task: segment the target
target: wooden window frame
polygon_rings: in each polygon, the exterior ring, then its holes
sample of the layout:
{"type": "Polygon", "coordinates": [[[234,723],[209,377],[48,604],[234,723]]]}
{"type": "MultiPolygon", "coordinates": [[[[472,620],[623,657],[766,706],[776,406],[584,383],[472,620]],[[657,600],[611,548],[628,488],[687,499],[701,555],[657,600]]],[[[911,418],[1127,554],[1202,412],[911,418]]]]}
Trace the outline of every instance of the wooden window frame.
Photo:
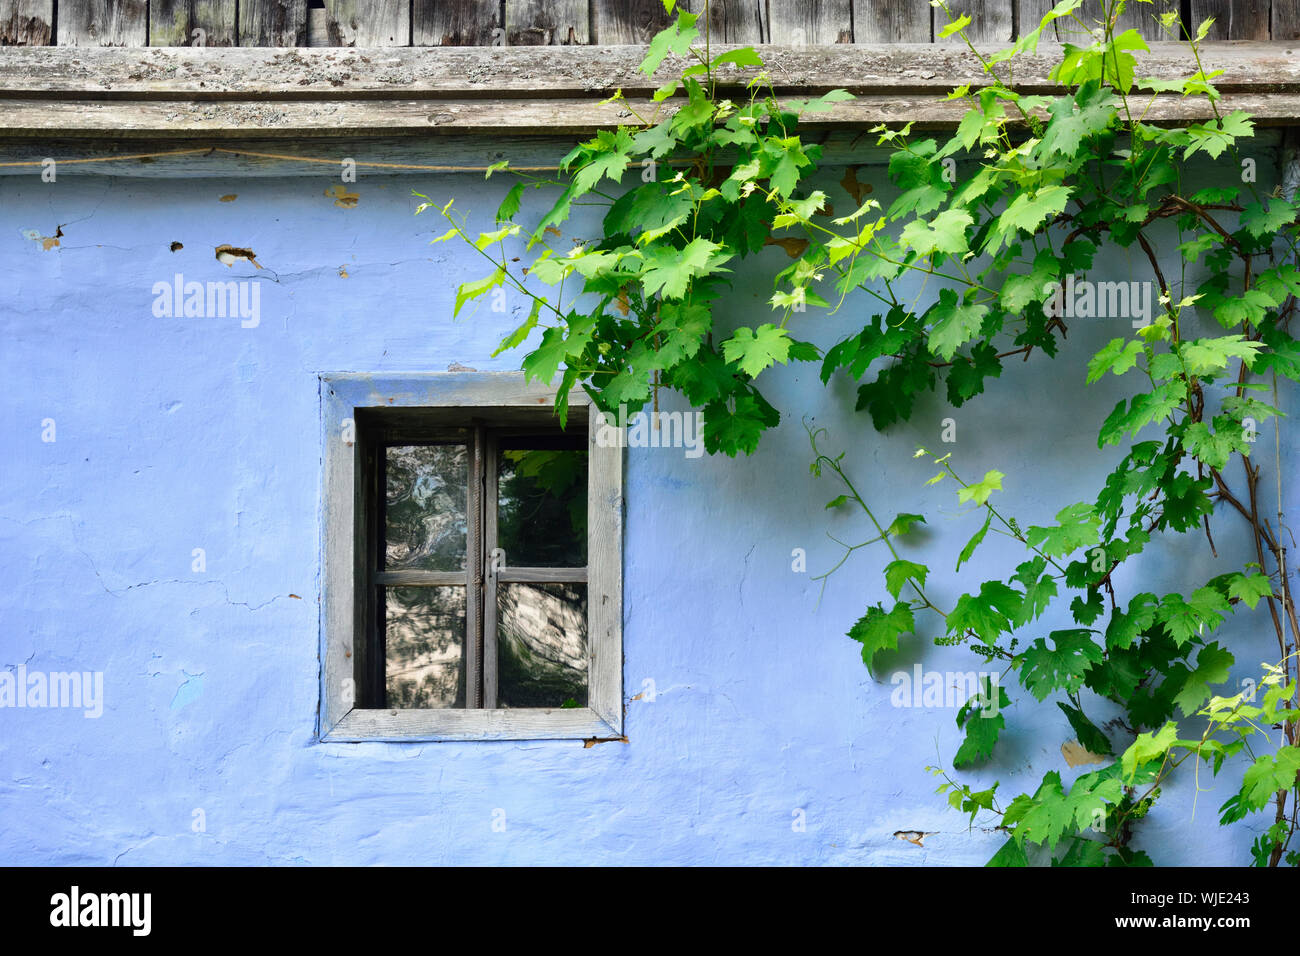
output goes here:
{"type": "MultiPolygon", "coordinates": [[[[623,456],[621,447],[600,447],[595,439],[600,419],[581,390],[570,393],[571,421],[586,421],[588,461],[588,550],[586,567],[589,665],[587,707],[574,708],[369,709],[356,706],[367,672],[365,649],[371,603],[366,596],[373,586],[364,549],[376,490],[365,486],[378,473],[362,460],[372,443],[364,435],[366,420],[397,408],[402,425],[384,424],[385,440],[409,425],[411,438],[437,435],[437,429],[480,428],[482,441],[471,444],[471,454],[492,447],[486,426],[555,425],[553,388],[525,382],[522,373],[447,372],[380,375],[345,373],[320,375],[323,454],[321,672],[318,738],[323,742],[548,739],[584,739],[623,736],[622,639],[622,594],[623,456]]],[[[524,579],[547,578],[545,570],[510,569],[506,575],[495,575],[488,547],[478,548],[477,520],[488,520],[487,534],[494,532],[494,516],[480,515],[483,494],[471,488],[467,519],[470,541],[466,574],[450,573],[467,584],[467,614],[479,613],[473,603],[478,576],[490,585],[522,575],[524,579]]],[[[492,480],[493,456],[484,454],[484,461],[470,464],[470,472],[492,480]]],[[[486,609],[482,634],[491,636],[492,614],[486,609]]],[[[488,654],[496,642],[485,638],[483,651],[488,654]]]]}

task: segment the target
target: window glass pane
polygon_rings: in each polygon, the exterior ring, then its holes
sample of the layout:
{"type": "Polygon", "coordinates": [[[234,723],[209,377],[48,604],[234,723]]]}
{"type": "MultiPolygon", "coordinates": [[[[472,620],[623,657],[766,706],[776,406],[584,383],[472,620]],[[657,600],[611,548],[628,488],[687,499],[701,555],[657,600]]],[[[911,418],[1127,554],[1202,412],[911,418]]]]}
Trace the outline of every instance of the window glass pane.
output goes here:
{"type": "Polygon", "coordinates": [[[466,592],[464,587],[397,587],[385,589],[386,658],[385,663],[387,706],[394,708],[464,708],[466,703],[466,592]]]}
{"type": "Polygon", "coordinates": [[[588,655],[587,622],[587,585],[579,583],[547,584],[515,584],[499,584],[497,601],[498,623],[498,707],[549,708],[587,705],[588,655]]]}
{"type": "Polygon", "coordinates": [[[468,485],[468,459],[466,445],[389,445],[385,450],[386,485],[385,500],[385,570],[408,570],[458,571],[466,568],[466,501],[468,485]]]}
{"type": "Polygon", "coordinates": [[[498,453],[498,547],[503,550],[505,565],[517,567],[584,567],[587,563],[586,531],[587,519],[587,451],[583,449],[513,449],[506,447],[498,453]]]}

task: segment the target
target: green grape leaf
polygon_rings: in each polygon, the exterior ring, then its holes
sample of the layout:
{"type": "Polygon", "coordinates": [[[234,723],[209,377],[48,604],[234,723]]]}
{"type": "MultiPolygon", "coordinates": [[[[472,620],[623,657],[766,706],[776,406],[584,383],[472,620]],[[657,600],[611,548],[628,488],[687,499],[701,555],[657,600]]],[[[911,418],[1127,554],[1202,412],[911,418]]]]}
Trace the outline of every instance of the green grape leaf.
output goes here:
{"type": "Polygon", "coordinates": [[[912,609],[906,602],[897,602],[893,610],[886,612],[880,604],[868,608],[866,613],[852,627],[848,633],[849,637],[862,643],[862,657],[868,668],[872,669],[875,655],[881,651],[898,649],[898,639],[901,635],[913,632],[915,624],[912,609]]]}
{"type": "Polygon", "coordinates": [[[1052,631],[1047,639],[1039,638],[1020,655],[1021,682],[1040,702],[1057,689],[1073,694],[1082,686],[1087,669],[1102,660],[1103,651],[1094,641],[1091,632],[1085,628],[1052,631]],[[1047,646],[1048,639],[1053,643],[1053,649],[1047,646]]]}

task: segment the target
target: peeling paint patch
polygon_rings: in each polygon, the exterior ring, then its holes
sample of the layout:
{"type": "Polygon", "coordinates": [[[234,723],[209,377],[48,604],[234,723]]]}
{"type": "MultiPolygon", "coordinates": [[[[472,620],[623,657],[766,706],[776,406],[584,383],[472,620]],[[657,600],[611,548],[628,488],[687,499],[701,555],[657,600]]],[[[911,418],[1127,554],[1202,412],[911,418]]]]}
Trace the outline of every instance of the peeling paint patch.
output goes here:
{"type": "Polygon", "coordinates": [[[353,192],[349,192],[342,184],[336,184],[327,188],[324,192],[325,196],[334,198],[334,205],[341,208],[354,208],[358,205],[359,199],[359,193],[353,192]]]}
{"type": "Polygon", "coordinates": [[[182,670],[187,679],[178,688],[171,702],[170,709],[174,711],[181,709],[190,704],[202,696],[204,686],[203,673],[191,674],[182,670]]]}
{"type": "Polygon", "coordinates": [[[346,266],[340,266],[338,272],[339,277],[344,278],[350,278],[349,274],[347,271],[346,266]]]}
{"type": "Polygon", "coordinates": [[[237,194],[227,194],[219,197],[219,201],[223,203],[227,203],[235,201],[237,198],[237,194]]]}
{"type": "Polygon", "coordinates": [[[936,835],[937,831],[932,832],[905,830],[895,831],[894,836],[899,839],[913,844],[919,847],[924,848],[923,839],[931,835],[936,835]]]}
{"type": "Polygon", "coordinates": [[[856,176],[859,167],[849,166],[846,171],[844,177],[840,180],[840,184],[853,198],[856,203],[862,205],[863,197],[873,191],[873,186],[869,183],[861,183],[856,176]]]}
{"type": "Polygon", "coordinates": [[[790,258],[797,258],[802,255],[807,248],[808,244],[808,240],[794,237],[788,237],[780,239],[774,239],[769,237],[765,240],[764,245],[769,246],[780,246],[790,258]]]}
{"type": "Polygon", "coordinates": [[[1063,743],[1061,747],[1062,755],[1070,767],[1075,767],[1081,765],[1105,763],[1107,757],[1095,754],[1088,750],[1076,740],[1072,739],[1063,743]]]}
{"type": "Polygon", "coordinates": [[[38,230],[28,229],[22,231],[22,235],[29,240],[40,243],[44,251],[48,251],[61,245],[59,240],[63,237],[61,226],[56,226],[56,230],[53,236],[44,236],[38,230]]]}
{"type": "Polygon", "coordinates": [[[254,251],[247,248],[237,247],[227,244],[223,244],[215,247],[215,256],[217,260],[228,267],[232,267],[240,259],[250,262],[258,269],[264,268],[256,260],[256,255],[254,251]]]}
{"type": "Polygon", "coordinates": [[[182,243],[178,241],[173,241],[170,245],[170,251],[174,253],[184,248],[182,243]]]}
{"type": "Polygon", "coordinates": [[[596,737],[584,739],[584,749],[589,749],[598,744],[613,742],[620,742],[628,745],[629,741],[626,736],[618,736],[620,737],[597,738],[596,737]]]}

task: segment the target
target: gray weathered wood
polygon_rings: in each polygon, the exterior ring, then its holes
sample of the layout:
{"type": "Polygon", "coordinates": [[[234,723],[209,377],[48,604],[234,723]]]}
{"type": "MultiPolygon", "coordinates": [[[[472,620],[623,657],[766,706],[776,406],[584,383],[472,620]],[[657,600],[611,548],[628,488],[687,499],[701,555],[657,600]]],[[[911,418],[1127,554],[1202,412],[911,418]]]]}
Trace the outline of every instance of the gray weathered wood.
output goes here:
{"type": "MultiPolygon", "coordinates": [[[[628,109],[593,96],[547,99],[457,100],[440,102],[353,100],[306,102],[118,102],[93,99],[0,99],[0,139],[116,139],[122,152],[134,148],[125,142],[136,138],[210,144],[218,140],[295,137],[326,140],[337,137],[427,136],[434,131],[493,137],[536,133],[577,136],[629,123],[628,109]]],[[[964,104],[945,101],[940,94],[861,94],[825,113],[812,114],[802,125],[809,131],[912,121],[918,129],[946,129],[955,126],[966,112],[964,104]]],[[[1300,122],[1300,92],[1224,94],[1220,110],[1246,110],[1262,126],[1300,122]]],[[[1146,113],[1148,121],[1201,121],[1215,116],[1204,99],[1161,95],[1146,113]]],[[[629,98],[628,105],[639,111],[654,111],[656,104],[649,99],[629,98]]]]}
{"type": "MultiPolygon", "coordinates": [[[[5,97],[63,99],[85,96],[108,100],[262,101],[270,115],[290,101],[518,99],[524,109],[532,98],[605,96],[620,87],[630,96],[649,95],[681,66],[670,61],[652,78],[638,70],[644,51],[630,47],[390,49],[377,55],[354,49],[225,49],[218,51],[184,48],[61,50],[56,47],[14,47],[0,57],[0,109],[5,97]]],[[[978,59],[966,49],[944,45],[917,44],[788,48],[771,46],[762,53],[778,92],[806,94],[841,87],[856,93],[946,93],[955,85],[980,82],[985,76],[978,59]]],[[[1207,44],[1204,56],[1207,69],[1224,69],[1214,84],[1226,92],[1300,92],[1300,59],[1286,43],[1207,44]]],[[[1017,57],[1015,88],[1030,92],[1060,91],[1048,75],[1059,55],[1054,43],[1044,42],[1036,56],[1017,57]]],[[[1137,55],[1139,73],[1170,78],[1187,75],[1187,45],[1159,41],[1137,55]]],[[[728,71],[724,81],[740,90],[755,74],[755,69],[728,71]]]]}
{"type": "Polygon", "coordinates": [[[500,7],[496,0],[412,0],[412,45],[417,46],[501,46],[504,42],[505,36],[500,20],[500,7]]]}
{"type": "Polygon", "coordinates": [[[931,26],[931,9],[925,0],[853,0],[853,32],[855,43],[927,43],[932,39],[931,26]]]}
{"type": "Polygon", "coordinates": [[[1271,39],[1276,42],[1282,42],[1293,43],[1300,39],[1300,2],[1283,2],[1283,0],[1275,0],[1272,6],[1271,39]]]}
{"type": "Polygon", "coordinates": [[[612,447],[601,447],[598,438],[604,423],[602,414],[592,413],[588,423],[588,639],[590,658],[588,701],[590,709],[613,729],[615,737],[624,733],[623,654],[623,579],[624,469],[623,437],[612,447]]]}
{"type": "Polygon", "coordinates": [[[149,44],[156,47],[185,46],[229,47],[235,44],[237,31],[236,20],[236,0],[149,0],[149,44]]]}
{"type": "MultiPolygon", "coordinates": [[[[709,16],[710,38],[712,43],[759,44],[768,42],[767,17],[767,0],[713,0],[708,6],[709,16]]],[[[691,0],[689,9],[701,14],[704,9],[703,0],[691,0]]],[[[705,26],[702,19],[697,24],[702,33],[705,26]]]]}
{"type": "Polygon", "coordinates": [[[51,44],[54,8],[52,0],[0,0],[0,46],[41,46],[51,44]]]}
{"type": "Polygon", "coordinates": [[[376,572],[373,577],[376,584],[388,587],[435,586],[467,586],[467,572],[458,571],[393,570],[376,572]]]}
{"type": "MultiPolygon", "coordinates": [[[[1270,40],[1270,0],[1190,0],[1190,20],[1187,27],[1194,32],[1205,19],[1212,17],[1216,20],[1206,37],[1207,40],[1270,40]]],[[[1272,5],[1294,8],[1300,4],[1300,0],[1272,0],[1272,5]]]]}
{"type": "MultiPolygon", "coordinates": [[[[445,133],[437,139],[438,156],[430,158],[428,141],[419,137],[403,137],[314,140],[270,140],[251,143],[227,139],[221,147],[206,143],[196,146],[162,140],[134,140],[126,153],[117,141],[50,142],[46,140],[0,144],[0,176],[40,176],[44,158],[55,159],[60,182],[68,175],[163,178],[315,178],[324,184],[337,182],[342,158],[353,158],[359,181],[353,189],[364,191],[371,176],[411,175],[425,177],[440,171],[484,171],[492,164],[508,158],[513,168],[531,172],[553,172],[574,144],[571,136],[498,134],[491,137],[445,133]]],[[[828,132],[821,141],[824,163],[878,164],[888,158],[889,150],[862,143],[858,133],[850,129],[828,132]]],[[[399,431],[386,431],[384,435],[404,438],[399,431]]],[[[507,418],[496,411],[494,421],[507,418]]]]}
{"type": "MultiPolygon", "coordinates": [[[[1013,22],[1011,0],[949,0],[948,5],[954,20],[963,15],[971,16],[971,22],[964,29],[965,34],[974,44],[992,44],[1005,45],[1011,43],[1013,22]]],[[[933,32],[937,43],[964,45],[965,41],[955,34],[940,40],[939,34],[948,24],[948,18],[941,9],[934,9],[933,14],[933,32]]]]}
{"type": "Polygon", "coordinates": [[[240,0],[238,16],[239,43],[240,47],[297,47],[305,44],[307,27],[306,0],[240,0]]]}
{"type": "MultiPolygon", "coordinates": [[[[1165,12],[1181,10],[1179,0],[1154,0],[1150,4],[1131,1],[1117,19],[1115,27],[1116,34],[1135,28],[1146,40],[1159,40],[1176,39],[1176,33],[1165,33],[1157,18],[1165,12]]],[[[1073,15],[1054,20],[1042,34],[1043,39],[1079,44],[1085,42],[1090,31],[1099,28],[1105,7],[1103,0],[1087,0],[1073,15]]],[[[1039,25],[1043,16],[1055,5],[1054,0],[1017,0],[1020,35],[1026,34],[1039,25]]]]}
{"type": "Polygon", "coordinates": [[[142,47],[146,45],[148,31],[147,0],[78,0],[78,2],[63,2],[58,9],[58,45],[73,47],[121,46],[142,47]]]}
{"type": "Polygon", "coordinates": [[[485,638],[483,652],[483,708],[496,709],[499,679],[498,630],[498,563],[495,552],[499,546],[498,471],[498,443],[495,434],[488,434],[484,465],[484,496],[489,505],[484,511],[484,541],[485,555],[484,566],[485,598],[483,608],[483,630],[485,638]]]}
{"type": "Polygon", "coordinates": [[[376,48],[409,46],[411,34],[411,3],[392,0],[324,0],[326,28],[329,46],[376,48]]]}
{"type": "Polygon", "coordinates": [[[769,38],[773,44],[796,46],[847,43],[853,42],[853,17],[851,0],[769,0],[769,38]]]}
{"type": "Polygon", "coordinates": [[[541,46],[586,44],[590,43],[590,20],[588,0],[505,0],[504,9],[506,46],[541,46]]]}
{"type": "Polygon", "coordinates": [[[478,709],[483,708],[482,665],[485,639],[483,631],[484,576],[483,529],[485,502],[485,483],[486,429],[480,424],[474,428],[474,439],[470,444],[469,483],[466,512],[467,541],[466,558],[467,573],[470,581],[466,596],[466,645],[465,650],[467,687],[466,706],[478,709]]]}
{"type": "Polygon", "coordinates": [[[1117,23],[1117,33],[1129,29],[1136,29],[1146,40],[1178,40],[1179,28],[1176,23],[1168,31],[1161,25],[1160,18],[1164,13],[1180,11],[1180,3],[1176,0],[1154,0],[1149,4],[1130,2],[1117,23]]]}
{"type": "Polygon", "coordinates": [[[497,579],[504,583],[584,583],[588,581],[588,568],[535,568],[504,566],[496,572],[497,579]]]}
{"type": "Polygon", "coordinates": [[[666,14],[661,0],[591,0],[591,13],[594,43],[607,46],[632,44],[641,45],[648,44],[655,34],[673,22],[676,16],[666,14]]]}
{"type": "Polygon", "coordinates": [[[465,709],[421,710],[353,709],[333,725],[323,729],[321,740],[330,743],[377,741],[431,741],[546,739],[584,739],[622,736],[622,721],[616,726],[591,707],[563,709],[465,709]]]}

